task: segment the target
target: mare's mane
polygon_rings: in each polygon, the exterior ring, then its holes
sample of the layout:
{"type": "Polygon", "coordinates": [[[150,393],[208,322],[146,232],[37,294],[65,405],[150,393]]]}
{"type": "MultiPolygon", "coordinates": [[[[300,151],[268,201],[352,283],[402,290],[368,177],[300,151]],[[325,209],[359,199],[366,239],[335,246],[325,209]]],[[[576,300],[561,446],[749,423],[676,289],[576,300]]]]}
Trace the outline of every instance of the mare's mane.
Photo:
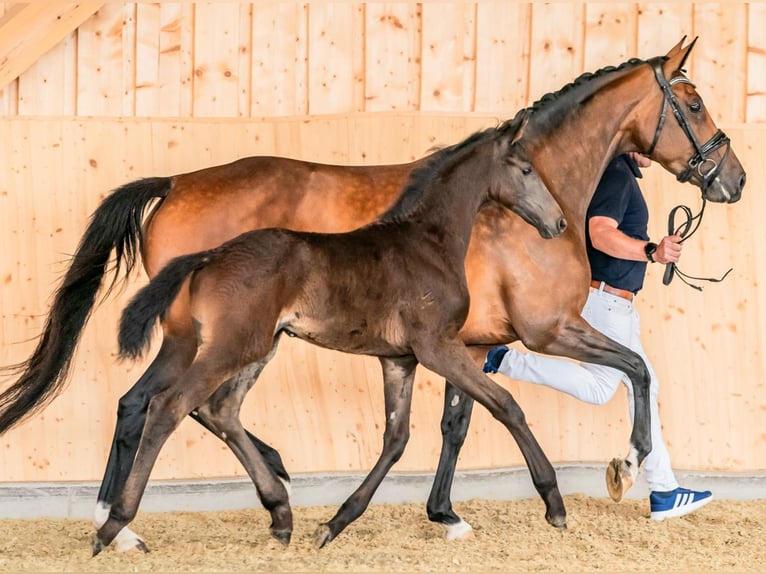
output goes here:
{"type": "Polygon", "coordinates": [[[608,66],[601,68],[594,72],[585,72],[558,90],[544,95],[527,109],[533,119],[530,123],[534,124],[546,132],[560,123],[579,105],[592,96],[594,92],[602,87],[603,83],[597,80],[613,80],[612,75],[618,72],[629,71],[648,62],[645,60],[634,58],[616,66],[608,66]]]}
{"type": "Polygon", "coordinates": [[[423,203],[424,191],[437,177],[444,178],[448,177],[452,169],[474,150],[476,145],[502,135],[518,126],[517,119],[521,117],[518,113],[516,117],[497,126],[484,129],[476,132],[460,142],[437,150],[431,155],[426,163],[412,171],[408,182],[403,191],[394,203],[380,216],[375,224],[395,223],[413,215],[423,203]]]}

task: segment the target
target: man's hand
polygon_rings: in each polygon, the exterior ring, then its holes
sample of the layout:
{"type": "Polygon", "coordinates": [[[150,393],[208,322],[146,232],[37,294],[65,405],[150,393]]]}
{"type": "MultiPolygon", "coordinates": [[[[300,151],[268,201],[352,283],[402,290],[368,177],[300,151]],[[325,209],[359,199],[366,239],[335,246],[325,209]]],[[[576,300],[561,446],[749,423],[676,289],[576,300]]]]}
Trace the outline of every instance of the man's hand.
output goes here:
{"type": "Polygon", "coordinates": [[[682,239],[680,235],[672,235],[664,237],[658,244],[658,247],[653,256],[655,261],[662,264],[672,263],[676,263],[679,261],[683,244],[682,239]]]}

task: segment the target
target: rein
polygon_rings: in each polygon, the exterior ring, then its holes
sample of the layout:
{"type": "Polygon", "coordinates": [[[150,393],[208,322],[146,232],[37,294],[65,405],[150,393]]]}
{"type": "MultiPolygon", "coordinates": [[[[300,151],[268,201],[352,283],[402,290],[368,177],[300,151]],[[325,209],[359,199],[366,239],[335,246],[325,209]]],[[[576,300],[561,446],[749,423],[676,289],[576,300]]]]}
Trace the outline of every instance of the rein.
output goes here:
{"type": "MultiPolygon", "coordinates": [[[[679,205],[673,208],[670,212],[668,220],[668,235],[680,235],[683,242],[696,232],[700,225],[707,201],[703,195],[702,204],[700,211],[696,216],[692,216],[692,212],[690,208],[685,205],[679,205]],[[679,210],[683,211],[686,217],[684,221],[676,227],[675,224],[676,215],[679,210]],[[696,219],[696,223],[692,229],[692,224],[696,219]]],[[[691,276],[679,270],[676,264],[671,262],[666,264],[663,280],[663,285],[669,285],[675,274],[687,285],[699,291],[703,290],[702,286],[693,284],[689,280],[716,282],[722,282],[734,268],[730,268],[719,278],[708,278],[691,276]]]]}
{"type": "MultiPolygon", "coordinates": [[[[690,127],[672,90],[672,86],[678,83],[685,83],[697,88],[685,75],[679,75],[667,81],[662,70],[662,58],[655,58],[648,61],[652,67],[657,81],[663,91],[664,97],[659,120],[652,143],[646,155],[649,156],[654,152],[667,116],[668,103],[678,123],[694,147],[696,153],[688,160],[686,169],[676,175],[677,181],[684,183],[690,180],[695,170],[701,178],[702,206],[698,214],[693,216],[690,208],[680,204],[671,210],[668,220],[668,235],[681,235],[682,243],[696,232],[700,225],[706,204],[705,192],[722,168],[728,158],[730,150],[730,138],[719,128],[708,141],[700,145],[690,127]],[[726,147],[720,164],[708,156],[722,146],[726,147]],[[677,228],[675,225],[676,214],[681,209],[687,218],[677,228]],[[703,167],[707,164],[713,164],[708,171],[703,172],[703,167]],[[696,219],[696,224],[692,227],[696,219]]],[[[688,280],[720,282],[732,271],[732,267],[719,278],[707,278],[690,276],[680,271],[675,263],[668,263],[663,277],[663,285],[669,285],[675,275],[687,285],[701,292],[703,287],[692,283],[688,280]]],[[[723,190],[729,200],[727,191],[723,190]]]]}

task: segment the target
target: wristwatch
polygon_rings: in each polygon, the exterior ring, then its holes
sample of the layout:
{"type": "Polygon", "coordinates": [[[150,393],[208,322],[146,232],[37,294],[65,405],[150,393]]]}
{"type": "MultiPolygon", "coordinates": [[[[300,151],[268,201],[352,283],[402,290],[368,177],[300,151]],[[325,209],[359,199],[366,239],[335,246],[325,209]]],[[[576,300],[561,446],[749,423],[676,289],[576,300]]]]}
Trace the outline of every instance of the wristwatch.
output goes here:
{"type": "Polygon", "coordinates": [[[658,246],[656,243],[649,241],[644,245],[644,251],[648,261],[653,263],[655,262],[654,255],[656,251],[658,246]]]}

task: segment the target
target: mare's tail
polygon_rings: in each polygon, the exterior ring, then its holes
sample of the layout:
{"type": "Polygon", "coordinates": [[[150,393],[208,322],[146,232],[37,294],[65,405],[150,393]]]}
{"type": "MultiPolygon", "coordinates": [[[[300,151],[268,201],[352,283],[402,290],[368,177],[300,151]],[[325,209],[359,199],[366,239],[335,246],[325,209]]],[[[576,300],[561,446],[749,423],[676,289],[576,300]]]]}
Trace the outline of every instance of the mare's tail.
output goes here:
{"type": "Polygon", "coordinates": [[[136,294],[123,311],[121,318],[118,339],[120,358],[137,359],[149,348],[156,321],[166,312],[178,294],[184,282],[191,273],[205,266],[210,259],[210,251],[204,251],[174,258],[145,286],[136,294]]]}
{"type": "Polygon", "coordinates": [[[125,281],[137,262],[142,242],[141,224],[145,210],[152,200],[165,198],[170,190],[171,182],[170,178],[147,178],[123,185],[106,197],[92,215],[90,222],[75,252],[61,284],[55,292],[53,302],[37,346],[30,358],[16,365],[2,367],[0,371],[19,376],[18,380],[0,393],[0,434],[45,406],[61,392],[68,377],[72,360],[81,332],[93,309],[104,276],[107,272],[111,253],[115,251],[114,278],[104,297],[108,295],[118,282],[122,269],[125,281]]]}

